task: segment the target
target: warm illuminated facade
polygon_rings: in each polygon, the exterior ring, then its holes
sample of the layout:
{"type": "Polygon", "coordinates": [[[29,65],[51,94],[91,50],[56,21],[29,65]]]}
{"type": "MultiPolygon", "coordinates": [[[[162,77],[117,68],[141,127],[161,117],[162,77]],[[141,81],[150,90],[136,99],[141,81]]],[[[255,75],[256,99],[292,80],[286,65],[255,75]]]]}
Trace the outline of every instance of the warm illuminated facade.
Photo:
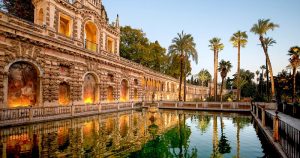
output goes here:
{"type": "MultiPolygon", "coordinates": [[[[101,0],[78,0],[74,1],[60,0],[32,0],[35,10],[34,24],[9,15],[0,11],[0,108],[9,108],[23,106],[29,106],[38,107],[45,106],[97,104],[104,102],[121,102],[151,100],[153,95],[155,100],[177,100],[178,96],[178,80],[166,75],[159,73],[127,60],[119,56],[120,30],[118,16],[112,24],[109,23],[104,6],[102,4],[101,0]]],[[[187,85],[187,99],[192,100],[195,98],[200,98],[208,94],[206,88],[197,86],[187,85]]]]}

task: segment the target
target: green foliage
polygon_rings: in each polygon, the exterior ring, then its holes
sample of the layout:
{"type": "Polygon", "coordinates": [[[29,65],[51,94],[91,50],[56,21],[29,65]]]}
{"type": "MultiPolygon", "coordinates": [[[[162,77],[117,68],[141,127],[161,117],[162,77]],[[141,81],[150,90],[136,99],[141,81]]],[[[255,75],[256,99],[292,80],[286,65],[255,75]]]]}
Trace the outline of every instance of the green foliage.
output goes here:
{"type": "Polygon", "coordinates": [[[270,30],[274,30],[276,28],[280,26],[277,24],[275,24],[271,22],[270,23],[270,19],[259,19],[257,24],[254,24],[250,31],[254,33],[254,34],[258,34],[259,36],[263,36],[265,34],[270,30]]]}
{"type": "Polygon", "coordinates": [[[224,45],[225,44],[221,43],[221,39],[216,37],[212,38],[210,41],[209,39],[210,45],[209,46],[213,52],[214,51],[219,52],[224,49],[224,45]]]}
{"type": "Polygon", "coordinates": [[[200,81],[202,86],[208,86],[208,81],[210,81],[212,77],[211,76],[211,75],[207,69],[204,69],[200,70],[200,71],[197,76],[200,81]]]}
{"type": "Polygon", "coordinates": [[[231,41],[234,47],[240,47],[238,46],[245,47],[248,41],[247,42],[248,37],[245,30],[244,32],[239,31],[235,33],[234,33],[232,37],[230,39],[230,43],[231,41]]]}
{"type": "MultiPolygon", "coordinates": [[[[159,72],[164,73],[173,77],[178,78],[180,77],[180,54],[176,53],[176,47],[171,45],[173,49],[167,56],[166,49],[161,46],[158,41],[150,42],[146,35],[142,30],[138,29],[131,28],[130,26],[125,26],[121,28],[121,32],[120,39],[121,37],[120,46],[120,56],[127,59],[135,62],[152,69],[159,72]]],[[[186,70],[184,75],[191,73],[191,65],[189,59],[191,56],[196,62],[198,58],[196,50],[195,50],[192,36],[189,33],[188,35],[184,34],[188,37],[181,37],[186,41],[188,46],[184,46],[186,54],[185,63],[186,61],[186,70]]]]}
{"type": "Polygon", "coordinates": [[[7,11],[8,13],[18,17],[25,20],[32,22],[34,21],[34,7],[32,3],[32,0],[3,0],[3,4],[0,5],[1,9],[7,11]]]}
{"type": "Polygon", "coordinates": [[[121,32],[120,39],[121,37],[120,48],[120,56],[133,61],[141,64],[152,69],[163,73],[165,71],[167,58],[166,53],[166,49],[160,46],[159,42],[155,41],[154,43],[150,42],[143,31],[138,29],[134,29],[129,26],[124,26],[126,27],[121,27],[121,32]]]}

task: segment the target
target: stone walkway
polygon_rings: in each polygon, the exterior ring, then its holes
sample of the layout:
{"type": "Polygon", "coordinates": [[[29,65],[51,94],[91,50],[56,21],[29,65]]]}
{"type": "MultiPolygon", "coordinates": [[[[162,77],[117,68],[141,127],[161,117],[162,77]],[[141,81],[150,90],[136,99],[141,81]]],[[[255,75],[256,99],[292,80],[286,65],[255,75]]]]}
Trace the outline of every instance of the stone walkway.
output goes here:
{"type": "MultiPolygon", "coordinates": [[[[293,117],[280,112],[278,114],[280,120],[281,120],[289,125],[293,127],[299,131],[300,131],[300,119],[298,119],[293,117]]],[[[273,115],[273,116],[277,115],[275,113],[275,110],[267,110],[265,111],[273,115]]]]}

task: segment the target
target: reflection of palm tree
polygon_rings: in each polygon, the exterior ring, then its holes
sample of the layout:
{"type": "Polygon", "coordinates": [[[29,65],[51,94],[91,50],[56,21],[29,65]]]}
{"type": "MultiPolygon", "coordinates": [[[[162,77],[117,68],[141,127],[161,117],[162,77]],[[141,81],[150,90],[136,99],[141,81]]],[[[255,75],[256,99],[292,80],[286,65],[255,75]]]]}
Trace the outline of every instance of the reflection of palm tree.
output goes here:
{"type": "Polygon", "coordinates": [[[240,156],[240,130],[246,126],[249,125],[251,120],[249,119],[251,118],[242,118],[238,116],[238,117],[233,118],[233,122],[236,126],[237,128],[237,135],[236,133],[237,141],[237,149],[236,158],[239,158],[240,156]]]}
{"type": "Polygon", "coordinates": [[[224,129],[224,125],[222,113],[220,117],[221,129],[221,135],[218,147],[219,151],[221,154],[230,153],[231,148],[226,136],[225,135],[223,131],[224,129]]]}
{"type": "Polygon", "coordinates": [[[202,134],[206,132],[209,126],[210,121],[210,117],[209,116],[205,116],[201,115],[200,117],[200,115],[198,116],[199,118],[198,117],[199,122],[198,127],[200,130],[202,134]]]}
{"type": "Polygon", "coordinates": [[[223,156],[219,153],[218,146],[218,137],[217,122],[217,117],[214,113],[213,118],[213,137],[212,142],[213,140],[212,144],[213,142],[213,151],[210,157],[213,158],[218,158],[223,156]]]}

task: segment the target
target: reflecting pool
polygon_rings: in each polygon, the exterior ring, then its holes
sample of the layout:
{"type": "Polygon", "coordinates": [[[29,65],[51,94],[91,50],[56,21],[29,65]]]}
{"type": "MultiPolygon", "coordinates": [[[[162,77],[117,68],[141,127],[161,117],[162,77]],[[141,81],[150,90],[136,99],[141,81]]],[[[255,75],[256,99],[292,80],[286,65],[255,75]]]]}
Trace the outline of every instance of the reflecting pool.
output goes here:
{"type": "Polygon", "coordinates": [[[0,155],[4,158],[9,157],[153,157],[216,157],[250,157],[276,157],[275,152],[270,150],[264,138],[258,129],[252,122],[252,116],[248,113],[228,113],[193,111],[184,111],[168,110],[148,111],[144,109],[114,113],[78,118],[14,127],[0,129],[0,155]]]}

